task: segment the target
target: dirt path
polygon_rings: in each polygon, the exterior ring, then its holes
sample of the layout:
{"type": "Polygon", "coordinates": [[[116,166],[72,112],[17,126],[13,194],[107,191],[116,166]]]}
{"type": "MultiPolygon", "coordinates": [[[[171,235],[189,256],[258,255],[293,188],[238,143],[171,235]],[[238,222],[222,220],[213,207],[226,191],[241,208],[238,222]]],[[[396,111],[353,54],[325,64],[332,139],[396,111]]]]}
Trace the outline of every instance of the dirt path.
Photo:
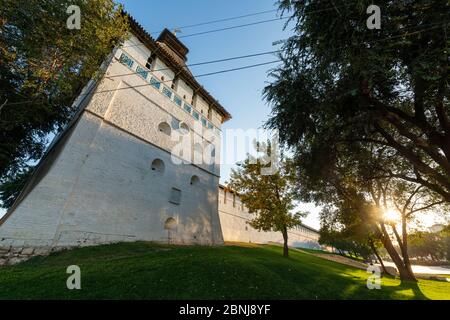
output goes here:
{"type": "Polygon", "coordinates": [[[349,258],[334,254],[327,254],[313,253],[301,250],[302,249],[297,249],[298,251],[328,260],[340,263],[346,265],[354,267],[359,269],[366,270],[368,266],[365,264],[361,262],[359,262],[349,258]]]}

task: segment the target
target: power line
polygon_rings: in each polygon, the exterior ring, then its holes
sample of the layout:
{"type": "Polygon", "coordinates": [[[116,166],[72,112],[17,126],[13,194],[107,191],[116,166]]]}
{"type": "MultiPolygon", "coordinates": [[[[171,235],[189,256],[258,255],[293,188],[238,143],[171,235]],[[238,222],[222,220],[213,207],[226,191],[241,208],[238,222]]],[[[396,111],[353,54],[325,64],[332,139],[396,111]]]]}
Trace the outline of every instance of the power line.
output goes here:
{"type": "MultiPolygon", "coordinates": [[[[276,61],[271,61],[262,63],[254,64],[236,68],[222,70],[214,72],[207,73],[196,75],[192,77],[197,78],[208,76],[225,73],[252,68],[265,65],[281,62],[281,60],[274,60],[276,61]]],[[[93,94],[103,93],[116,91],[135,88],[151,86],[153,85],[150,83],[145,83],[147,84],[132,86],[124,87],[124,88],[104,90],[94,92],[93,94]]],[[[15,102],[11,103],[7,103],[6,105],[14,105],[33,102],[37,102],[36,101],[28,100],[30,101],[15,102]]],[[[171,82],[174,80],[172,79],[168,80],[162,81],[157,81],[160,83],[164,83],[171,82]]],[[[90,93],[85,93],[87,94],[81,94],[78,96],[84,96],[90,93]]]]}
{"type": "MultiPolygon", "coordinates": [[[[225,73],[241,70],[246,69],[252,68],[265,65],[281,62],[281,60],[276,60],[272,61],[249,65],[246,66],[229,69],[222,70],[214,72],[206,73],[192,76],[195,78],[198,78],[208,76],[225,73]]],[[[103,90],[95,92],[93,94],[109,92],[127,89],[134,88],[144,87],[148,86],[152,86],[152,84],[151,83],[147,83],[142,85],[131,86],[123,88],[106,90],[103,90]]],[[[160,83],[164,83],[171,82],[174,80],[172,79],[168,80],[162,81],[157,81],[160,83]]]]}
{"type": "Polygon", "coordinates": [[[259,21],[251,23],[238,25],[234,26],[217,29],[210,30],[181,36],[178,37],[179,39],[201,35],[213,33],[234,29],[247,27],[275,21],[279,21],[288,19],[291,17],[280,17],[282,18],[277,18],[259,21]]]}
{"type": "MultiPolygon", "coordinates": [[[[419,26],[415,26],[405,27],[400,30],[402,31],[409,30],[413,28],[428,26],[438,25],[438,26],[431,28],[419,30],[412,32],[408,33],[408,32],[380,39],[373,40],[371,41],[367,41],[367,43],[374,43],[394,39],[399,37],[408,36],[427,31],[438,28],[441,24],[445,24],[448,22],[441,22],[439,23],[432,23],[419,26]]],[[[191,64],[186,65],[181,68],[187,68],[191,66],[196,66],[216,63],[246,58],[278,53],[285,51],[283,50],[277,50],[273,51],[270,51],[259,53],[240,56],[209,61],[191,64]]],[[[150,70],[144,67],[147,71],[152,72],[168,70],[173,69],[169,67],[152,70],[150,70]]],[[[135,75],[137,73],[133,72],[132,73],[115,75],[113,76],[108,76],[108,78],[120,77],[121,76],[135,75]]],[[[126,51],[127,54],[135,60],[138,60],[132,55],[126,51]]],[[[345,48],[343,45],[340,49],[341,48],[345,48]]],[[[126,48],[125,46],[121,48],[126,48]]]]}
{"type": "MultiPolygon", "coordinates": [[[[252,54],[221,59],[202,62],[189,64],[181,67],[185,68],[189,68],[188,67],[204,65],[235,60],[248,58],[278,53],[282,52],[284,50],[276,50],[274,51],[270,51],[252,54]]],[[[172,70],[172,68],[168,67],[157,69],[151,70],[147,68],[144,67],[147,71],[152,72],[163,71],[168,70],[172,70]]],[[[136,73],[137,72],[132,72],[132,73],[109,76],[107,77],[109,78],[113,78],[122,76],[135,75],[136,73]]],[[[136,60],[131,54],[125,51],[125,52],[135,60],[136,60]]]]}
{"type": "MultiPolygon", "coordinates": [[[[228,21],[239,19],[252,16],[261,15],[267,13],[275,12],[279,10],[277,9],[272,9],[274,10],[269,10],[253,13],[232,17],[215,20],[200,23],[194,24],[178,27],[176,28],[185,29],[200,26],[211,24],[228,21]]],[[[161,31],[150,32],[151,35],[160,33],[164,30],[159,30],[161,31]]]]}
{"type": "Polygon", "coordinates": [[[265,65],[281,62],[283,60],[273,60],[275,61],[266,62],[257,64],[249,65],[241,67],[229,69],[208,73],[206,73],[194,76],[196,78],[213,75],[218,74],[231,72],[240,70],[252,68],[265,65]]]}
{"type": "MultiPolygon", "coordinates": [[[[272,64],[277,62],[281,62],[282,60],[273,61],[241,67],[213,72],[192,76],[196,78],[213,75],[235,71],[251,68],[264,65],[272,64]]],[[[377,42],[384,41],[396,38],[405,36],[409,36],[432,30],[438,28],[440,28],[442,24],[446,24],[449,22],[445,22],[441,23],[434,23],[439,25],[431,28],[419,30],[412,32],[407,32],[405,33],[371,41],[367,43],[373,42],[377,42]]],[[[94,94],[115,91],[127,89],[148,86],[152,84],[147,83],[143,85],[131,86],[124,88],[115,89],[99,91],[92,93],[94,94]]],[[[15,102],[5,104],[5,106],[10,105],[14,105],[32,102],[36,102],[36,100],[27,100],[29,101],[15,102]]],[[[170,82],[174,80],[172,79],[164,81],[158,81],[161,83],[170,82]]],[[[401,30],[407,29],[411,29],[409,28],[405,28],[401,30]]],[[[434,25],[433,23],[428,25],[434,25]]],[[[127,75],[126,73],[122,76],[127,75]]]]}
{"type": "MultiPolygon", "coordinates": [[[[178,39],[190,37],[207,34],[219,32],[224,31],[241,28],[257,25],[266,23],[270,22],[279,21],[285,20],[291,18],[289,17],[283,17],[279,18],[276,18],[265,20],[254,22],[251,23],[238,25],[222,28],[210,30],[205,31],[186,35],[177,37],[178,39]]],[[[121,47],[123,48],[142,46],[145,46],[145,44],[140,43],[142,44],[138,44],[125,46],[121,47]]]]}
{"type": "MultiPolygon", "coordinates": [[[[260,24],[277,21],[285,20],[292,18],[289,16],[287,17],[282,17],[271,19],[233,26],[216,29],[184,35],[178,37],[179,39],[202,35],[224,31],[247,27],[260,24]]],[[[179,27],[180,29],[203,25],[216,22],[225,21],[258,14],[272,12],[278,10],[270,10],[264,11],[259,13],[223,19],[218,20],[214,20],[214,21],[179,27]]],[[[343,5],[341,6],[335,6],[317,10],[312,10],[305,13],[306,14],[312,14],[319,13],[332,10],[336,10],[339,8],[346,7],[349,5],[343,5]]],[[[136,45],[123,46],[122,48],[141,46],[145,46],[145,44],[134,44],[136,45]]],[[[158,32],[153,32],[149,34],[154,34],[164,31],[162,30],[158,32]]]]}
{"type": "MultiPolygon", "coordinates": [[[[234,26],[217,29],[200,32],[186,35],[178,37],[179,38],[184,38],[189,37],[206,34],[212,33],[239,28],[251,26],[274,21],[290,19],[291,15],[286,17],[281,17],[273,19],[264,20],[251,23],[234,26]]],[[[338,8],[346,7],[349,5],[344,5],[340,6],[335,6],[317,10],[311,10],[305,13],[308,14],[312,14],[319,13],[332,10],[336,10],[338,8]]],[[[181,30],[184,27],[180,27],[181,30]]]]}
{"type": "MultiPolygon", "coordinates": [[[[291,16],[287,16],[289,17],[282,17],[270,19],[266,20],[258,21],[251,23],[244,24],[227,27],[200,32],[186,35],[177,37],[180,38],[178,39],[184,38],[207,34],[213,33],[240,28],[242,28],[265,23],[277,21],[286,20],[291,18],[291,16]]],[[[337,8],[345,7],[348,5],[344,5],[342,6],[334,7],[323,8],[325,9],[313,10],[312,10],[306,13],[308,14],[312,14],[319,13],[327,11],[334,10],[337,8]]],[[[141,46],[146,45],[144,44],[135,44],[137,45],[132,45],[121,47],[123,48],[141,46]]],[[[182,29],[187,27],[178,27],[182,29]]],[[[155,32],[151,33],[149,34],[155,34],[155,32]]],[[[271,10],[274,11],[278,11],[276,10],[271,10]]],[[[192,25],[190,26],[194,26],[196,25],[192,25]]]]}
{"type": "MultiPolygon", "coordinates": [[[[415,34],[419,34],[423,32],[433,30],[441,27],[448,24],[450,22],[448,21],[443,21],[445,22],[436,23],[432,23],[420,26],[421,27],[426,26],[436,25],[436,26],[431,28],[419,30],[411,32],[407,32],[402,34],[392,36],[387,38],[381,39],[376,39],[372,41],[368,41],[369,43],[372,42],[378,42],[393,39],[405,36],[410,36],[415,34]]],[[[412,26],[407,28],[403,28],[400,30],[406,30],[419,27],[419,26],[412,26]]]]}

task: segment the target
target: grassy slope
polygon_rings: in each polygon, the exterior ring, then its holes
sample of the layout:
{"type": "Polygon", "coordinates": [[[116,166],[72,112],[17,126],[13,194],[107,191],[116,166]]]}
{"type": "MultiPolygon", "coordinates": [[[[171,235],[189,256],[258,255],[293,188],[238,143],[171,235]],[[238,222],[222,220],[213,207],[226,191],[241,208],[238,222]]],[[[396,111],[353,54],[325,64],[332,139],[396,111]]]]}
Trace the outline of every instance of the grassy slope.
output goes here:
{"type": "Polygon", "coordinates": [[[420,280],[418,284],[404,284],[400,285],[400,281],[392,278],[382,278],[382,290],[368,290],[366,286],[367,272],[359,270],[293,250],[289,259],[282,258],[280,247],[270,246],[180,247],[159,245],[148,243],[123,243],[113,245],[85,248],[54,254],[49,257],[39,257],[18,265],[0,269],[0,298],[9,299],[49,298],[54,299],[80,298],[89,299],[247,299],[450,299],[450,283],[425,280],[420,280]],[[66,267],[73,264],[80,265],[82,276],[82,290],[66,290],[66,267]]]}

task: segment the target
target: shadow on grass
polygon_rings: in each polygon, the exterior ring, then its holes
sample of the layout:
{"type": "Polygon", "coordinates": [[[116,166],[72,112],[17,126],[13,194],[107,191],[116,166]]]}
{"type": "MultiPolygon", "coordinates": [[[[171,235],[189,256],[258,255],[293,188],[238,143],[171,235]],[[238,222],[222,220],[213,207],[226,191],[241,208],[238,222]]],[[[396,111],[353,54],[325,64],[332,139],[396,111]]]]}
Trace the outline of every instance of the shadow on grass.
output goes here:
{"type": "Polygon", "coordinates": [[[413,299],[422,300],[429,300],[423,293],[419,287],[418,282],[406,281],[401,281],[401,282],[398,287],[403,290],[410,290],[412,291],[414,296],[413,299]]]}

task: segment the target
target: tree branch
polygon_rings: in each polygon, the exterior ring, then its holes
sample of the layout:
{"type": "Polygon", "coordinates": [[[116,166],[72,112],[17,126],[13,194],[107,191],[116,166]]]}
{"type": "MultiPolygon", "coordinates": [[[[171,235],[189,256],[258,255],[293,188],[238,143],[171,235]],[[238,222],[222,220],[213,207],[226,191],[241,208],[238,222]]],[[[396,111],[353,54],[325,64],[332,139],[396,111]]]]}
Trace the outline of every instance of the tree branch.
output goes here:
{"type": "Polygon", "coordinates": [[[407,213],[407,217],[409,217],[414,213],[421,211],[426,210],[434,206],[439,205],[445,203],[445,201],[438,201],[417,209],[412,210],[407,213]]]}

